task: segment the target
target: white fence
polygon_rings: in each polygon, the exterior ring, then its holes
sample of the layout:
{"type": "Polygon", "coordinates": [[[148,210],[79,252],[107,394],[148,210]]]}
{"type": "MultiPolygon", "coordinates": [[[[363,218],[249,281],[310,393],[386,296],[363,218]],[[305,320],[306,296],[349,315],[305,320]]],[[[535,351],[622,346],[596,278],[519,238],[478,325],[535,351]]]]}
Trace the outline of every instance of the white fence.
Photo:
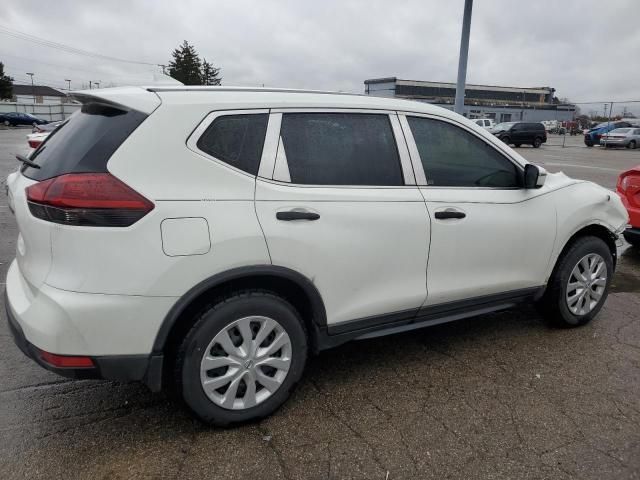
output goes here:
{"type": "Polygon", "coordinates": [[[0,113],[17,112],[32,114],[39,118],[50,121],[55,121],[64,120],[81,107],[79,103],[44,104],[24,103],[0,102],[0,113]]]}

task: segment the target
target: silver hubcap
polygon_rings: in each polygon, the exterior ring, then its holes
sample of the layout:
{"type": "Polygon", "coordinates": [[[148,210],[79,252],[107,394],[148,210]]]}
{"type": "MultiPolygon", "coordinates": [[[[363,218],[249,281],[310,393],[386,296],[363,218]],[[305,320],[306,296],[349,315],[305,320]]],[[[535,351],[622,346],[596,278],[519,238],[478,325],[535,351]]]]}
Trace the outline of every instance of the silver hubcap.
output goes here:
{"type": "Polygon", "coordinates": [[[251,316],[234,321],[217,334],[208,346],[201,361],[200,374],[202,387],[208,398],[216,404],[226,409],[239,410],[252,407],[264,401],[277,391],[286,377],[291,364],[291,342],[289,336],[280,324],[271,318],[260,316],[251,316]]]}
{"type": "Polygon", "coordinates": [[[583,257],[576,265],[573,269],[569,278],[566,291],[566,300],[568,308],[574,315],[579,316],[585,315],[592,311],[598,304],[605,290],[607,282],[607,268],[604,260],[599,254],[590,254],[583,257]]]}

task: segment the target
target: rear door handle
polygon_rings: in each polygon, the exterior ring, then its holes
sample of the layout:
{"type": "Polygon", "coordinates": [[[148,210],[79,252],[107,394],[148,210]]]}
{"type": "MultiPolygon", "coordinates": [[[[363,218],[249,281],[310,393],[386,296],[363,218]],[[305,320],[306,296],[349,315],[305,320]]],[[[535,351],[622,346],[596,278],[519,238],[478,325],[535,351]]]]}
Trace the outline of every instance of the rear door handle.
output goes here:
{"type": "Polygon", "coordinates": [[[320,214],[313,212],[297,211],[285,211],[276,213],[276,218],[283,221],[306,220],[316,220],[320,218],[320,214]]]}
{"type": "Polygon", "coordinates": [[[452,210],[444,210],[446,211],[441,211],[435,212],[435,218],[438,219],[461,219],[466,217],[466,214],[464,212],[452,210]]]}

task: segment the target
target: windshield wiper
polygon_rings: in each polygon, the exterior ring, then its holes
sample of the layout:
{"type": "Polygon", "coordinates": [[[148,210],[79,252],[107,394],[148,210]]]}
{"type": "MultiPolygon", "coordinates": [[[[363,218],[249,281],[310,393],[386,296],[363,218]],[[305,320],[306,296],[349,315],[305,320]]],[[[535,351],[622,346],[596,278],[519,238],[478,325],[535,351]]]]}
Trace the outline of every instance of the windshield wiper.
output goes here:
{"type": "Polygon", "coordinates": [[[25,164],[30,167],[38,169],[42,168],[39,165],[20,154],[16,155],[17,160],[25,164]]]}

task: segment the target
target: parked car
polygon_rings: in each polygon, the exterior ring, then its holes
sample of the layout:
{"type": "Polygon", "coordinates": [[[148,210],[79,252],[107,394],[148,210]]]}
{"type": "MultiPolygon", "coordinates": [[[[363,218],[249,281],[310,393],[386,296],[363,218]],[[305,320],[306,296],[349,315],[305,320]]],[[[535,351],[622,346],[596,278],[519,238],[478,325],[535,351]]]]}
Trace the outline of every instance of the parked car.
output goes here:
{"type": "Polygon", "coordinates": [[[547,141],[547,135],[543,123],[516,122],[506,122],[497,124],[489,131],[496,136],[506,144],[512,144],[519,148],[523,144],[531,144],[533,147],[538,148],[547,141]]]}
{"type": "Polygon", "coordinates": [[[577,327],[593,320],[604,304],[614,272],[617,240],[629,218],[619,196],[595,184],[545,172],[469,119],[430,104],[390,98],[297,91],[218,87],[130,87],[77,93],[82,109],[60,128],[7,181],[9,201],[20,231],[16,255],[7,272],[5,304],[11,331],[21,351],[43,367],[68,377],[142,381],[155,391],[173,387],[199,419],[217,425],[229,425],[268,416],[285,401],[301,377],[308,355],[357,339],[377,337],[512,307],[522,302],[537,302],[548,321],[562,327],[577,327]]]}
{"type": "Polygon", "coordinates": [[[601,136],[615,129],[620,128],[627,128],[633,125],[627,121],[613,121],[611,122],[605,122],[601,123],[590,129],[585,133],[584,142],[586,146],[591,147],[595,145],[599,145],[600,143],[601,136]]]}
{"type": "Polygon", "coordinates": [[[27,141],[31,152],[39,147],[49,135],[52,132],[44,132],[40,133],[34,133],[27,135],[27,141]]]}
{"type": "Polygon", "coordinates": [[[13,112],[7,113],[0,113],[0,122],[6,126],[31,125],[40,125],[48,123],[48,121],[39,118],[27,113],[13,112]]]}
{"type": "Polygon", "coordinates": [[[617,184],[617,191],[621,198],[623,203],[627,210],[629,215],[629,226],[624,232],[624,238],[631,244],[640,248],[640,165],[624,172],[619,176],[617,184]]]}
{"type": "Polygon", "coordinates": [[[493,119],[485,118],[483,119],[474,119],[473,121],[479,126],[489,130],[493,128],[494,127],[494,123],[493,119]]]}
{"type": "Polygon", "coordinates": [[[612,130],[608,133],[603,134],[600,138],[600,144],[606,147],[624,147],[634,149],[640,145],[640,128],[628,127],[630,128],[619,128],[612,130]]]}
{"type": "Polygon", "coordinates": [[[63,121],[59,121],[42,124],[38,124],[34,125],[32,129],[32,133],[39,133],[50,132],[54,130],[63,123],[64,123],[65,120],[61,120],[63,121]]]}

